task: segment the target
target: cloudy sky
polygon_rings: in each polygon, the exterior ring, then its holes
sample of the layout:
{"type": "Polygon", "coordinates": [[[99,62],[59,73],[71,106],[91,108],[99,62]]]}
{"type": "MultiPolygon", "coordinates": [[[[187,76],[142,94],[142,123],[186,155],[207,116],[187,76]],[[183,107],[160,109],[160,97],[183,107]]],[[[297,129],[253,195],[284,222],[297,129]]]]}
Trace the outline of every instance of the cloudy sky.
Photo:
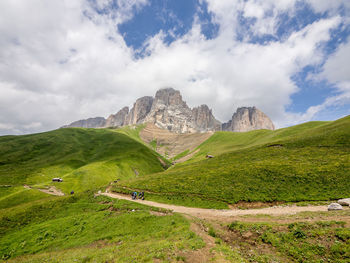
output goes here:
{"type": "Polygon", "coordinates": [[[237,107],[255,105],[271,117],[278,128],[311,120],[333,120],[350,114],[350,1],[342,0],[164,0],[1,0],[0,5],[0,134],[21,134],[51,130],[76,120],[96,116],[107,116],[125,106],[131,106],[137,97],[152,95],[160,88],[172,86],[180,91],[190,107],[206,103],[220,121],[227,121],[237,107]]]}

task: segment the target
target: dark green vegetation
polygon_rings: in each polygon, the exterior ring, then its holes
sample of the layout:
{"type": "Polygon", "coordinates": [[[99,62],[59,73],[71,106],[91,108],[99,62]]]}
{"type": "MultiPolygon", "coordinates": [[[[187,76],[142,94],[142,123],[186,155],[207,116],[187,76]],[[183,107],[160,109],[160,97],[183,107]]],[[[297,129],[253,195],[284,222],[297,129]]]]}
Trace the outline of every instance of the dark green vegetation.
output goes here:
{"type": "Polygon", "coordinates": [[[343,221],[334,221],[298,222],[286,224],[274,223],[244,223],[235,221],[228,225],[225,232],[219,232],[220,239],[219,244],[223,240],[237,251],[244,258],[249,258],[251,262],[339,262],[349,262],[350,258],[350,230],[343,221]]]}
{"type": "Polygon", "coordinates": [[[177,251],[187,251],[202,247],[204,243],[189,230],[189,222],[181,216],[145,206],[120,200],[112,200],[104,196],[93,197],[93,192],[88,192],[74,196],[58,197],[53,197],[49,200],[42,200],[3,210],[0,217],[0,260],[23,255],[29,255],[14,260],[24,262],[91,262],[105,262],[112,259],[116,262],[151,262],[155,259],[166,260],[175,260],[177,251]],[[156,215],[152,210],[158,211],[156,215]]]}
{"type": "MultiPolygon", "coordinates": [[[[261,130],[243,133],[218,132],[197,148],[201,150],[190,160],[164,172],[127,180],[120,184],[125,187],[146,190],[150,198],[158,201],[202,207],[227,207],[226,203],[235,203],[239,201],[304,201],[331,200],[350,196],[350,116],[333,122],[313,122],[274,131],[261,130]],[[207,153],[215,155],[213,159],[204,159],[207,153]]],[[[119,186],[114,189],[121,192],[122,188],[119,186]]]]}
{"type": "Polygon", "coordinates": [[[61,129],[45,133],[21,136],[8,136],[0,137],[0,186],[0,207],[7,207],[27,201],[37,200],[47,195],[22,188],[24,184],[33,185],[39,187],[54,185],[67,194],[71,191],[80,192],[87,190],[94,190],[107,185],[112,180],[130,178],[164,170],[157,154],[144,145],[124,134],[109,129],[75,129],[61,129]],[[60,177],[65,181],[61,183],[51,183],[53,177],[60,177]],[[9,185],[12,187],[6,187],[2,185],[9,185]]]}

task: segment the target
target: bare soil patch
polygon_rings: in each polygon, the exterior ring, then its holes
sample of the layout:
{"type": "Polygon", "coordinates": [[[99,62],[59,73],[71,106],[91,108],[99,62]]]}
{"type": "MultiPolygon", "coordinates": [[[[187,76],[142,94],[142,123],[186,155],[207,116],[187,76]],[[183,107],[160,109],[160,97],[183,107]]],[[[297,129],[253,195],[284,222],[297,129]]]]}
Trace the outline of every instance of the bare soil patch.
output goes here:
{"type": "Polygon", "coordinates": [[[170,159],[181,153],[187,150],[191,152],[202,143],[215,133],[211,132],[203,133],[179,134],[173,133],[167,130],[161,129],[154,125],[155,124],[148,123],[144,129],[140,133],[141,138],[144,142],[149,143],[153,141],[157,141],[156,151],[164,156],[167,155],[170,159]]]}
{"type": "Polygon", "coordinates": [[[38,187],[37,191],[38,190],[48,194],[59,196],[64,196],[64,193],[53,186],[52,186],[47,189],[39,189],[38,187]]]}
{"type": "Polygon", "coordinates": [[[24,188],[29,189],[35,189],[48,194],[58,196],[64,196],[64,193],[56,188],[57,187],[52,186],[47,188],[34,188],[28,185],[24,185],[24,188]]]}
{"type": "Polygon", "coordinates": [[[239,201],[238,203],[231,205],[230,206],[231,209],[251,209],[262,208],[278,206],[283,204],[286,203],[282,201],[266,202],[253,202],[239,201]]]}

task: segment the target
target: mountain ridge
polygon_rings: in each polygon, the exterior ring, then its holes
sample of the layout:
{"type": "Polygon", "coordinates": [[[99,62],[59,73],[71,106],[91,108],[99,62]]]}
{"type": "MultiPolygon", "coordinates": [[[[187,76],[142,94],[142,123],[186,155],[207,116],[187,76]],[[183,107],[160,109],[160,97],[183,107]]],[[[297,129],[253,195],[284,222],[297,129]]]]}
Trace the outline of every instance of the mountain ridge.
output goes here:
{"type": "Polygon", "coordinates": [[[74,127],[95,128],[120,127],[130,125],[134,125],[146,123],[151,123],[162,129],[168,130],[172,132],[181,134],[186,133],[225,131],[242,132],[260,129],[267,129],[274,130],[275,126],[268,116],[254,106],[252,107],[241,107],[233,114],[232,119],[225,123],[222,123],[214,117],[211,109],[205,104],[192,108],[191,109],[182,98],[180,91],[170,88],[164,88],[157,91],[154,97],[146,96],[137,99],[130,110],[127,106],[123,108],[115,114],[111,114],[106,120],[103,116],[76,121],[61,128],[74,127]]]}

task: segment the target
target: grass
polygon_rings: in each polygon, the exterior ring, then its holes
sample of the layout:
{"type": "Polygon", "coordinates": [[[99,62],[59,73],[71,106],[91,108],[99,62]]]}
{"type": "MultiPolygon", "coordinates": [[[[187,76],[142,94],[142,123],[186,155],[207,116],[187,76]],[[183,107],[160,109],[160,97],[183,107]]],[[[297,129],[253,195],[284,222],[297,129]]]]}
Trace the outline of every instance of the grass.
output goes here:
{"type": "Polygon", "coordinates": [[[122,180],[165,170],[159,160],[159,155],[141,143],[124,134],[108,129],[92,129],[71,128],[56,130],[44,133],[20,136],[6,136],[0,137],[0,185],[11,185],[11,187],[0,187],[0,207],[13,206],[14,202],[21,203],[21,199],[34,200],[44,196],[43,194],[23,189],[24,184],[33,185],[37,187],[43,187],[54,185],[67,194],[71,191],[80,192],[93,189],[98,189],[112,181],[118,179],[122,180]],[[51,183],[53,177],[63,177],[64,183],[51,183]]]}
{"type": "MultiPolygon", "coordinates": [[[[350,193],[350,116],[334,122],[313,122],[274,131],[254,131],[246,133],[218,132],[202,144],[193,158],[166,171],[160,161],[160,156],[142,142],[138,135],[143,126],[114,129],[61,129],[45,133],[21,136],[0,136],[0,258],[9,262],[144,262],[185,260],[184,253],[204,246],[203,241],[190,230],[190,222],[180,215],[134,203],[92,195],[112,181],[120,179],[114,186],[116,191],[146,190],[146,199],[195,207],[227,208],[228,204],[240,201],[277,201],[306,203],[348,197],[350,193]],[[24,183],[36,187],[55,186],[66,193],[73,189],[77,194],[60,197],[47,195],[34,189],[24,189],[24,183]],[[64,183],[51,183],[52,177],[63,177],[64,183]],[[206,154],[215,155],[213,159],[205,159],[206,154]]],[[[282,262],[349,262],[349,229],[341,222],[328,220],[323,222],[263,223],[250,223],[234,222],[226,227],[226,232],[210,227],[207,233],[216,239],[216,251],[225,255],[229,261],[282,262]]],[[[313,213],[300,214],[300,220],[315,217],[313,213]]],[[[294,215],[276,219],[295,220],[294,215]]],[[[348,210],[336,213],[348,217],[348,210]]],[[[273,220],[272,216],[264,219],[273,220]]],[[[181,157],[189,153],[183,152],[181,157]]]]}
{"type": "Polygon", "coordinates": [[[47,194],[36,190],[30,189],[26,189],[20,186],[18,187],[11,187],[11,191],[5,191],[3,190],[1,191],[3,195],[0,199],[0,209],[8,208],[11,207],[24,203],[28,203],[37,200],[51,198],[47,194]]]}
{"type": "Polygon", "coordinates": [[[313,130],[328,124],[332,122],[313,121],[298,125],[273,131],[269,130],[257,130],[246,132],[217,132],[195,149],[193,151],[199,150],[191,159],[189,162],[193,162],[206,159],[204,157],[208,154],[216,156],[227,152],[238,151],[260,145],[271,144],[276,143],[281,140],[292,139],[298,139],[301,134],[305,133],[309,134],[313,132],[313,130]]]}
{"type": "Polygon", "coordinates": [[[206,207],[206,203],[210,203],[207,207],[213,207],[222,208],[223,203],[235,203],[239,201],[264,201],[282,201],[291,202],[310,201],[333,200],[350,196],[350,182],[349,178],[350,162],[350,116],[333,122],[314,122],[275,131],[256,131],[245,133],[217,133],[199,147],[201,150],[194,159],[161,173],[152,174],[122,182],[120,186],[145,190],[151,193],[149,197],[158,200],[162,199],[166,201],[189,206],[206,207]],[[208,154],[207,148],[212,149],[213,159],[201,160],[201,154],[208,154]],[[216,151],[221,154],[215,155],[216,151]],[[226,150],[231,147],[231,151],[226,150]],[[227,139],[231,136],[232,140],[227,139]]]}
{"type": "Polygon", "coordinates": [[[92,191],[82,194],[57,198],[53,200],[41,200],[30,204],[25,204],[4,210],[0,217],[0,259],[9,259],[14,258],[13,262],[40,262],[44,261],[67,262],[88,262],[91,258],[96,262],[105,262],[109,258],[119,262],[151,262],[155,259],[167,260],[175,258],[177,251],[198,249],[203,246],[203,242],[189,230],[189,222],[180,215],[166,213],[162,216],[153,215],[150,211],[157,209],[123,200],[113,200],[103,196],[93,197],[92,191]]]}
{"type": "Polygon", "coordinates": [[[186,156],[187,155],[190,153],[190,150],[188,149],[186,150],[181,153],[180,153],[171,159],[174,161],[186,156]]]}
{"type": "Polygon", "coordinates": [[[255,262],[349,262],[350,254],[350,229],[345,226],[345,222],[339,221],[297,222],[288,224],[268,223],[248,223],[235,221],[227,226],[228,231],[222,235],[229,245],[236,247],[239,251],[241,256],[255,262]]]}

